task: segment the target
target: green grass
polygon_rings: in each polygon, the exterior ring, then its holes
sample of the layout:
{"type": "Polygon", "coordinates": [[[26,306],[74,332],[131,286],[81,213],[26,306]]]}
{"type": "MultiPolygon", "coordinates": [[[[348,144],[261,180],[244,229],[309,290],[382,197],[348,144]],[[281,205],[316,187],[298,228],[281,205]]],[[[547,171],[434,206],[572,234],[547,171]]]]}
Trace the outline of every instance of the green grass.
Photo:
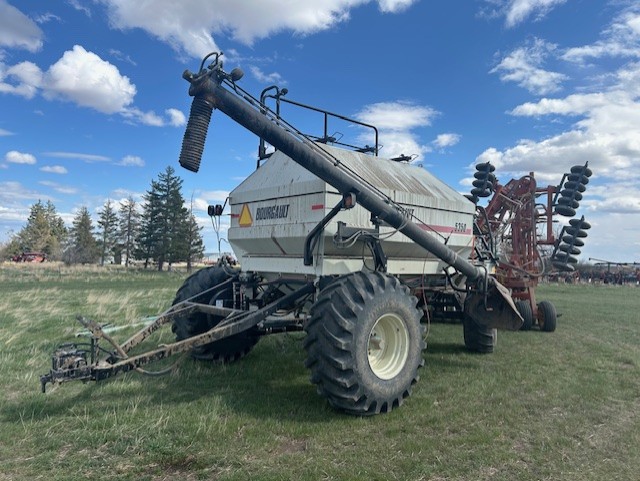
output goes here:
{"type": "MultiPolygon", "coordinates": [[[[468,354],[463,348],[461,325],[432,324],[421,379],[404,405],[390,414],[369,418],[354,418],[333,411],[315,392],[305,369],[301,333],[266,337],[246,359],[229,366],[213,366],[184,359],[175,373],[159,379],[130,374],[97,384],[70,383],[40,394],[38,377],[49,369],[50,355],[58,343],[71,340],[80,327],[74,320],[77,313],[116,325],[126,325],[167,308],[186,274],[107,270],[3,266],[0,273],[0,480],[67,480],[71,479],[190,480],[566,480],[637,479],[640,463],[640,287],[545,285],[538,290],[538,298],[553,301],[561,315],[556,332],[500,332],[496,353],[487,356],[468,354]]],[[[171,341],[169,328],[157,341],[171,341]]],[[[123,341],[132,331],[117,332],[123,341]]]]}

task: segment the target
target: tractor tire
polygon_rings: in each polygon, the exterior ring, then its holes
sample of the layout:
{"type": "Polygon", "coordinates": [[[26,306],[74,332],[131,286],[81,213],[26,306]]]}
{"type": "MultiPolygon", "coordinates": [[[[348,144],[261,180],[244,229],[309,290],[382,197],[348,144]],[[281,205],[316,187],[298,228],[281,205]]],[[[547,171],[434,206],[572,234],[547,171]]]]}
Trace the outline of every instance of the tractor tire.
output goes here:
{"type": "Polygon", "coordinates": [[[423,338],[425,329],[420,323],[422,313],[416,308],[417,298],[411,295],[408,288],[394,277],[377,272],[356,272],[338,278],[322,290],[310,312],[310,319],[304,328],[307,334],[304,345],[307,355],[305,366],[311,370],[311,382],[316,384],[318,393],[334,408],[355,415],[371,415],[388,412],[397,407],[411,394],[412,386],[419,380],[418,369],[424,365],[422,353],[426,346],[423,338]]]}
{"type": "Polygon", "coordinates": [[[530,302],[527,300],[518,300],[514,303],[518,311],[523,318],[523,323],[520,330],[525,331],[531,330],[534,323],[533,313],[530,302]]]}
{"type": "Polygon", "coordinates": [[[551,302],[547,301],[541,301],[538,305],[538,313],[537,318],[539,327],[541,331],[547,332],[551,332],[555,331],[557,323],[557,313],[555,307],[551,302]]]}
{"type": "MultiPolygon", "coordinates": [[[[233,307],[233,292],[231,284],[227,284],[218,289],[214,289],[199,296],[197,295],[233,277],[227,270],[220,266],[212,266],[200,270],[188,277],[177,292],[173,305],[188,299],[200,303],[214,305],[221,303],[223,307],[233,307]]],[[[260,336],[250,330],[199,347],[193,348],[191,354],[194,359],[227,363],[237,360],[248,354],[258,341],[260,336]]],[[[176,336],[176,340],[180,341],[208,331],[221,321],[222,317],[199,312],[194,312],[187,316],[175,317],[173,321],[172,330],[176,336]]]]}
{"type": "Polygon", "coordinates": [[[469,316],[465,314],[463,321],[463,330],[465,346],[469,351],[482,354],[488,354],[493,353],[497,338],[497,329],[486,327],[479,324],[469,316]]]}

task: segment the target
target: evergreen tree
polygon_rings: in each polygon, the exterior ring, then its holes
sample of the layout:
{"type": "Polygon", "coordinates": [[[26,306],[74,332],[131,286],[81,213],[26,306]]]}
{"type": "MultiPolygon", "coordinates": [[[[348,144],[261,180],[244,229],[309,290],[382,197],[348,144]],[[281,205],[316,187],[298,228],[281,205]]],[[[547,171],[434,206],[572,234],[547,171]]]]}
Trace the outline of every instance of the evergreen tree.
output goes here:
{"type": "Polygon", "coordinates": [[[57,213],[55,207],[51,201],[47,201],[46,205],[39,200],[31,208],[29,217],[26,224],[17,235],[16,239],[21,251],[25,251],[44,252],[49,259],[56,259],[60,258],[61,248],[67,234],[67,230],[62,219],[57,213]]]}
{"type": "Polygon", "coordinates": [[[96,262],[99,257],[97,242],[93,234],[93,227],[91,217],[87,208],[82,206],[74,218],[72,227],[69,234],[69,242],[64,254],[64,260],[68,263],[79,263],[83,264],[96,262]]]}
{"type": "Polygon", "coordinates": [[[154,182],[152,182],[151,190],[143,196],[144,202],[142,206],[142,214],[140,222],[139,234],[136,240],[136,245],[134,253],[136,259],[143,260],[145,269],[148,267],[150,261],[154,256],[159,239],[160,233],[160,228],[157,221],[161,207],[160,202],[161,199],[156,190],[154,182]]]}
{"type": "Polygon", "coordinates": [[[121,247],[124,252],[125,261],[125,265],[129,266],[131,258],[133,257],[136,246],[136,240],[139,234],[140,226],[140,215],[137,209],[137,204],[131,195],[122,204],[118,216],[118,220],[119,226],[118,235],[121,247]]]}
{"type": "Polygon", "coordinates": [[[51,231],[52,241],[48,247],[49,251],[47,253],[50,257],[60,259],[61,257],[62,246],[66,238],[68,232],[63,220],[57,213],[54,204],[48,200],[45,209],[45,216],[50,227],[51,231]]]}
{"type": "Polygon", "coordinates": [[[159,174],[157,180],[152,180],[150,189],[144,196],[143,212],[140,224],[140,234],[137,239],[138,243],[136,253],[137,259],[145,259],[145,269],[152,257],[157,264],[158,270],[162,270],[166,263],[171,270],[172,263],[186,261],[190,270],[193,259],[203,255],[204,245],[200,232],[200,228],[190,210],[186,210],[181,190],[183,181],[175,174],[175,170],[169,166],[165,171],[159,174]]]}
{"type": "Polygon", "coordinates": [[[187,263],[187,271],[192,272],[192,262],[196,259],[202,258],[204,251],[204,242],[201,233],[202,228],[197,223],[196,219],[192,211],[187,211],[187,215],[183,224],[184,234],[182,238],[184,242],[185,259],[187,263]]]}
{"type": "Polygon", "coordinates": [[[98,212],[99,216],[97,223],[99,228],[98,230],[100,237],[100,257],[101,265],[104,265],[106,256],[113,254],[113,250],[117,242],[118,235],[117,228],[118,217],[109,198],[101,210],[98,212]]]}
{"type": "Polygon", "coordinates": [[[22,252],[17,234],[11,234],[8,241],[0,245],[0,261],[5,260],[9,260],[18,255],[22,252]]]}
{"type": "Polygon", "coordinates": [[[181,191],[183,180],[175,175],[175,171],[170,165],[164,171],[160,173],[157,180],[152,180],[150,189],[144,196],[145,201],[144,208],[140,241],[142,253],[145,257],[145,267],[150,257],[154,257],[159,270],[163,270],[164,264],[168,264],[170,270],[172,263],[180,260],[183,239],[180,238],[185,217],[184,200],[181,191]]]}

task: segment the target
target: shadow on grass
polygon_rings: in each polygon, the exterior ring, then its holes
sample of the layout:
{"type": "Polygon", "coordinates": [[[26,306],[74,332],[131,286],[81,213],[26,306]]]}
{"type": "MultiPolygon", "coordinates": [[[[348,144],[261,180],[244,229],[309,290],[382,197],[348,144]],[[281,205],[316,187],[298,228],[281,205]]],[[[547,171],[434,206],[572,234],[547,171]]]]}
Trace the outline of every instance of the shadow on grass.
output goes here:
{"type": "Polygon", "coordinates": [[[130,373],[97,383],[91,382],[81,386],[77,383],[71,383],[49,389],[47,394],[36,394],[36,385],[33,394],[27,393],[0,406],[0,416],[5,422],[18,423],[26,417],[36,421],[52,418],[76,417],[79,407],[90,415],[100,416],[103,411],[127,410],[131,405],[156,406],[178,405],[198,402],[204,406],[210,406],[206,398],[210,398],[220,410],[234,412],[244,417],[269,418],[278,421],[330,422],[337,417],[345,415],[336,412],[329,407],[326,401],[317,395],[315,387],[309,380],[309,374],[303,364],[303,352],[288,346],[282,353],[282,346],[275,343],[259,346],[244,359],[229,365],[210,364],[188,358],[183,359],[174,373],[160,377],[148,377],[135,373],[130,373]]]}
{"type": "MultiPolygon", "coordinates": [[[[302,421],[308,423],[326,423],[348,415],[335,411],[316,392],[315,386],[310,382],[308,370],[304,368],[304,351],[297,339],[278,341],[269,339],[270,342],[262,342],[246,358],[229,365],[210,364],[185,358],[171,375],[160,377],[148,377],[132,373],[98,383],[93,382],[80,386],[75,383],[59,386],[45,394],[28,394],[7,403],[0,409],[0,415],[7,422],[20,422],[25,416],[35,420],[54,418],[76,417],[79,407],[84,411],[99,416],[102,411],[127,410],[130,406],[140,404],[147,407],[198,403],[203,406],[210,406],[209,399],[220,409],[243,416],[280,421],[302,421]]],[[[471,368],[477,363],[462,344],[431,341],[425,353],[426,369],[442,376],[443,372],[471,368]]]]}
{"type": "Polygon", "coordinates": [[[426,351],[427,355],[431,354],[438,355],[454,355],[469,354],[470,352],[466,349],[464,345],[455,343],[450,343],[434,342],[432,341],[428,343],[426,351]]]}
{"type": "Polygon", "coordinates": [[[483,358],[484,354],[479,354],[468,351],[464,345],[457,343],[438,342],[430,341],[424,354],[426,366],[430,371],[437,372],[439,377],[444,376],[449,372],[453,372],[461,370],[474,369],[477,365],[478,356],[483,358]]]}

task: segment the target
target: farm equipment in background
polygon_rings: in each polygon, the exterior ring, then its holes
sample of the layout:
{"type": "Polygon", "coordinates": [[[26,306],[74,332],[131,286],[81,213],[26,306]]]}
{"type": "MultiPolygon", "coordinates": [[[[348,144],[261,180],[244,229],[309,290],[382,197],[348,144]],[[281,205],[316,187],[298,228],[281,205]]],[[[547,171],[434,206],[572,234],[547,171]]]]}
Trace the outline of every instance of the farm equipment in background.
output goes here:
{"type": "Polygon", "coordinates": [[[608,284],[633,284],[640,285],[640,262],[620,262],[594,258],[590,257],[588,261],[595,261],[591,272],[587,273],[590,281],[601,282],[608,284]],[[616,268],[612,271],[612,267],[616,268]]]}
{"type": "Polygon", "coordinates": [[[18,263],[23,262],[30,262],[28,263],[34,262],[41,263],[46,261],[47,257],[46,253],[38,252],[23,252],[12,257],[11,260],[18,263]]]}
{"type": "MultiPolygon", "coordinates": [[[[500,257],[502,247],[513,243],[513,235],[491,223],[493,218],[513,229],[522,223],[507,222],[506,215],[537,222],[542,216],[510,206],[511,199],[484,211],[418,165],[378,156],[377,130],[373,146],[356,147],[327,133],[328,119],[351,119],[291,101],[292,105],[323,115],[324,135],[307,136],[285,121],[279,110],[286,89],[268,88],[258,100],[237,85],[243,74],[238,68],[227,73],[217,52],[204,58],[198,72],[182,74],[190,84],[189,94],[194,97],[180,155],[180,165],[193,172],[198,172],[213,109],[217,109],[260,138],[258,168],[229,194],[230,224],[228,240],[242,268],[222,262],[191,274],[178,291],[171,307],[152,323],[121,344],[112,339],[95,320],[78,319],[91,333],[90,344],[64,344],[53,354],[51,371],[40,378],[43,391],[48,383],[107,379],[123,371],[143,371],[145,365],[183,351],[200,360],[231,362],[246,356],[263,335],[304,330],[305,364],[318,391],[334,408],[360,416],[387,412],[402,404],[417,380],[423,362],[425,324],[434,312],[463,320],[464,343],[471,351],[493,352],[496,328],[519,330],[524,321],[503,281],[511,282],[516,300],[531,298],[532,286],[512,282],[522,271],[533,272],[534,266],[524,259],[509,257],[510,275],[500,257]],[[178,341],[134,356],[132,350],[165,324],[171,324],[178,341]],[[275,111],[266,106],[266,99],[276,99],[275,111]],[[112,351],[98,345],[102,340],[111,343],[112,351]],[[267,154],[267,144],[276,149],[267,154]]],[[[506,200],[509,190],[493,181],[491,167],[485,167],[485,189],[506,200]]],[[[565,253],[559,244],[554,259],[569,266],[565,253]]],[[[222,216],[226,206],[210,206],[209,215],[222,216]]],[[[535,182],[526,188],[532,198],[527,209],[534,209],[535,182]]]]}
{"type": "Polygon", "coordinates": [[[548,301],[537,302],[535,292],[538,281],[553,270],[573,271],[577,262],[576,256],[580,253],[590,225],[583,217],[575,218],[576,212],[592,173],[587,164],[573,166],[569,173],[565,173],[557,186],[538,187],[533,171],[527,175],[501,185],[494,174],[495,168],[491,163],[477,164],[470,198],[477,206],[475,229],[476,239],[475,253],[479,259],[490,259],[495,262],[496,278],[511,291],[517,307],[524,321],[521,329],[526,330],[537,324],[542,331],[555,331],[557,314],[554,306],[548,301]],[[553,230],[556,215],[571,218],[556,237],[553,230]],[[481,197],[491,197],[485,208],[477,204],[481,197]]]}

